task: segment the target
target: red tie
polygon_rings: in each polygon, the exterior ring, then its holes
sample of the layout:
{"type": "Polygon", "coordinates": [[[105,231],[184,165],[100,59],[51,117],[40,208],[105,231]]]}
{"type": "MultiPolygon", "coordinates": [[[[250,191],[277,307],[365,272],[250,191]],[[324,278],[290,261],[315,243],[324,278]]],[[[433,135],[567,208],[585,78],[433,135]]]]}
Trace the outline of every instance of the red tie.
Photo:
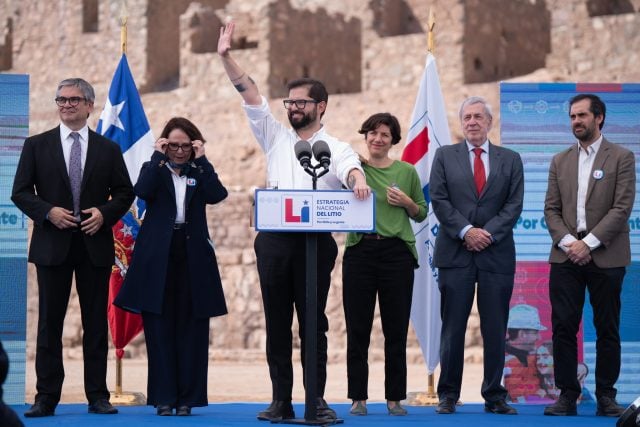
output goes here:
{"type": "Polygon", "coordinates": [[[484,150],[481,148],[474,148],[473,150],[475,154],[474,165],[474,179],[478,195],[480,195],[484,186],[486,182],[486,178],[484,166],[481,156],[484,150]]]}

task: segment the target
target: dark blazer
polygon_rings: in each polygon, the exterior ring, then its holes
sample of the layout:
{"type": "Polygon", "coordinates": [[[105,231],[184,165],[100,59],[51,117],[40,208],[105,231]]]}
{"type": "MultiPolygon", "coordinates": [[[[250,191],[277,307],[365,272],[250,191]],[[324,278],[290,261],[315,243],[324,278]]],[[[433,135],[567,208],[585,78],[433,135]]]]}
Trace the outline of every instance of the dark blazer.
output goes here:
{"type": "Polygon", "coordinates": [[[513,274],[515,270],[515,247],[513,237],[513,228],[522,211],[524,190],[523,166],[519,153],[490,143],[489,154],[489,175],[482,193],[478,196],[475,185],[466,143],[462,143],[441,147],[436,151],[430,175],[429,192],[433,209],[440,222],[435,244],[434,265],[439,268],[464,267],[473,262],[482,270],[506,274],[513,274]],[[467,225],[483,228],[489,232],[496,241],[481,252],[471,252],[464,248],[463,243],[458,234],[467,225]]]}
{"type": "MultiPolygon", "coordinates": [[[[47,220],[46,215],[55,206],[73,210],[72,194],[66,165],[64,159],[59,126],[41,134],[30,137],[25,140],[15,177],[11,199],[19,209],[33,220],[34,227],[29,252],[29,261],[39,265],[50,266],[60,265],[65,261],[70,245],[73,232],[69,229],[61,230],[47,220]]],[[[92,236],[82,233],[87,251],[94,266],[111,266],[114,262],[114,248],[112,227],[129,209],[134,198],[133,190],[120,148],[117,144],[89,129],[88,149],[83,174],[80,201],[81,210],[96,206],[103,215],[104,225],[92,236]]]]}
{"type": "MultiPolygon", "coordinates": [[[[626,266],[631,261],[628,219],[633,207],[636,189],[635,159],[632,151],[603,139],[593,164],[593,171],[600,170],[604,173],[601,179],[595,179],[592,172],[589,179],[586,201],[586,215],[587,231],[592,233],[601,241],[602,245],[590,253],[594,262],[599,268],[610,268],[626,266]]],[[[569,258],[557,245],[565,235],[570,234],[577,238],[577,215],[578,167],[579,152],[578,146],[574,143],[571,147],[555,155],[551,162],[544,210],[545,220],[553,241],[550,256],[550,263],[563,263],[569,258]]]]}
{"type": "MultiPolygon", "coordinates": [[[[143,165],[137,182],[134,188],[135,194],[146,202],[146,210],[143,222],[136,240],[131,264],[128,270],[122,287],[114,301],[115,305],[129,311],[138,312],[144,311],[161,314],[166,280],[167,266],[170,262],[169,253],[176,215],[176,198],[171,173],[166,164],[168,158],[162,153],[154,151],[150,161],[143,165]]],[[[187,251],[189,278],[194,313],[196,317],[210,317],[222,315],[227,313],[222,286],[213,244],[209,235],[206,217],[206,205],[220,202],[227,197],[227,191],[220,181],[213,167],[206,158],[203,156],[192,161],[187,176],[192,183],[188,183],[185,199],[185,222],[187,241],[187,251]]]]}

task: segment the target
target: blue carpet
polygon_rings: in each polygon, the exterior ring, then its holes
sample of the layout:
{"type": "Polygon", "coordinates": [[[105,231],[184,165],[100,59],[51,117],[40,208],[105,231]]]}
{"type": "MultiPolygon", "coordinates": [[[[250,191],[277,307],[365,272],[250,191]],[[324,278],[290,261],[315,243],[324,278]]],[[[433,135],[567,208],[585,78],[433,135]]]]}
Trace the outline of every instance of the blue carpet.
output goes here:
{"type": "MultiPolygon", "coordinates": [[[[437,415],[434,411],[434,407],[407,407],[409,415],[405,417],[391,417],[387,415],[385,403],[373,403],[368,405],[369,415],[357,417],[349,415],[350,404],[335,404],[331,405],[344,420],[344,425],[363,426],[426,426],[493,427],[518,425],[519,427],[536,426],[579,426],[584,427],[607,426],[615,426],[616,418],[596,417],[594,403],[578,405],[578,417],[543,417],[543,405],[515,405],[519,412],[519,416],[503,416],[485,413],[482,404],[467,404],[458,407],[456,415],[437,415]]],[[[272,423],[258,421],[255,416],[257,412],[268,405],[262,403],[226,403],[222,404],[211,404],[206,408],[194,408],[191,417],[160,417],[155,415],[155,409],[149,406],[119,407],[120,413],[116,415],[93,415],[87,413],[87,406],[82,404],[63,404],[56,407],[56,416],[36,419],[23,419],[26,427],[34,426],[99,427],[113,426],[118,427],[173,426],[268,426],[272,423]]],[[[304,413],[304,404],[294,404],[296,414],[301,417],[304,413]]],[[[15,405],[11,407],[22,416],[28,405],[15,405]]]]}

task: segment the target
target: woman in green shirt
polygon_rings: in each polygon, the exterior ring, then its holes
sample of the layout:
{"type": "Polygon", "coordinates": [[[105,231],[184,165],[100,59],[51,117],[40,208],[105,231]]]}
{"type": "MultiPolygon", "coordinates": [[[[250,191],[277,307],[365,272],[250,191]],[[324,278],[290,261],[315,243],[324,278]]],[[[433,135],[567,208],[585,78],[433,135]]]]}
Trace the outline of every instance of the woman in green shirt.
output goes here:
{"type": "Polygon", "coordinates": [[[415,239],[410,220],[421,222],[427,217],[427,206],[418,175],[413,165],[389,158],[389,151],[401,138],[400,126],[396,117],[388,113],[379,113],[371,116],[363,123],[359,132],[364,135],[369,155],[369,159],[363,159],[363,165],[368,185],[375,191],[376,203],[376,233],[349,233],[343,262],[343,300],[347,332],[348,397],[353,400],[351,415],[367,415],[366,407],[368,379],[368,351],[377,295],[379,301],[382,327],[385,339],[385,395],[389,415],[406,415],[407,411],[398,402],[406,398],[406,346],[414,276],[414,269],[418,266],[415,239]]]}

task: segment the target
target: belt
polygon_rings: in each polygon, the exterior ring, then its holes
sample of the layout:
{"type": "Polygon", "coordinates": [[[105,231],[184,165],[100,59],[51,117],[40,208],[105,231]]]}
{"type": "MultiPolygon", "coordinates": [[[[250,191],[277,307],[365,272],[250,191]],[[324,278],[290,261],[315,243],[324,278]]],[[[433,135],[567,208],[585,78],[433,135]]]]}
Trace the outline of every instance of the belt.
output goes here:
{"type": "Polygon", "coordinates": [[[365,233],[367,234],[363,234],[363,239],[374,240],[379,240],[388,239],[388,237],[383,236],[376,233],[365,233]]]}
{"type": "Polygon", "coordinates": [[[578,239],[582,240],[583,239],[589,234],[587,231],[579,231],[581,232],[577,232],[577,235],[578,239]]]}
{"type": "Polygon", "coordinates": [[[176,230],[180,230],[185,228],[186,227],[186,223],[174,223],[173,229],[176,230]]]}

